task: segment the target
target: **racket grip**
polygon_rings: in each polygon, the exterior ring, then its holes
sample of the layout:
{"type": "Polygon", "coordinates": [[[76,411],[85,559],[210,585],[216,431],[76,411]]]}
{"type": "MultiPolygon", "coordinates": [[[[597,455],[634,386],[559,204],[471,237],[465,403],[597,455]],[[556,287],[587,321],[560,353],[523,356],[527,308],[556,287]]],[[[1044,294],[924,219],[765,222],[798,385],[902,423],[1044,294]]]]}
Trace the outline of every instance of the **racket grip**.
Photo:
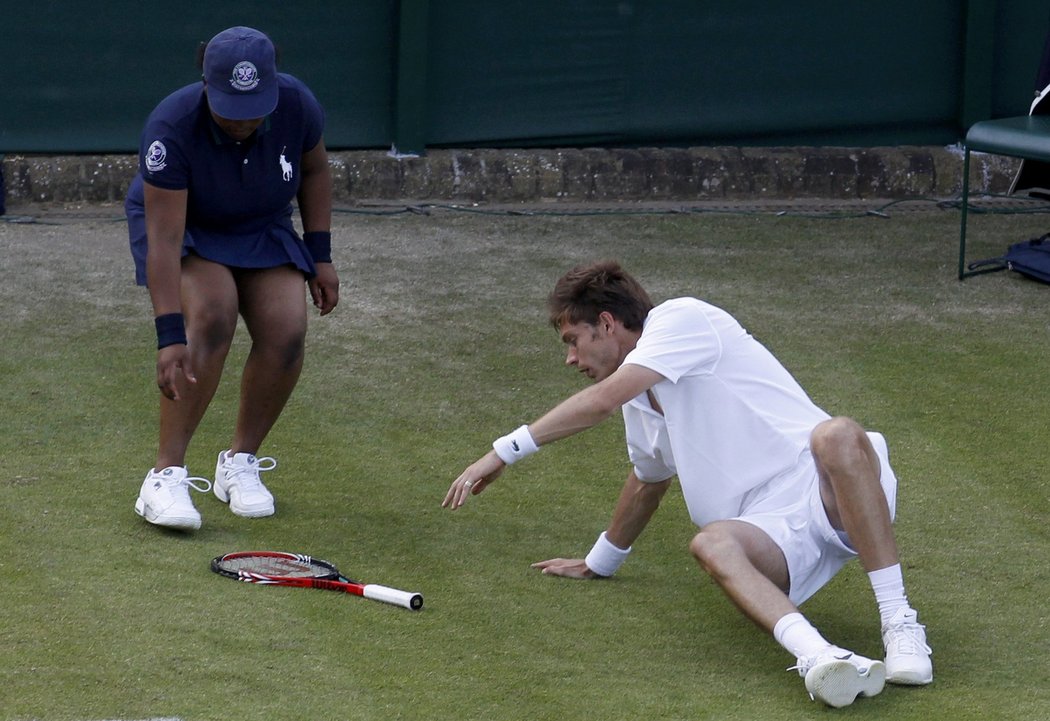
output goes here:
{"type": "Polygon", "coordinates": [[[365,584],[363,591],[363,596],[370,599],[404,607],[413,610],[420,610],[423,605],[423,596],[418,593],[408,592],[376,584],[365,584]]]}

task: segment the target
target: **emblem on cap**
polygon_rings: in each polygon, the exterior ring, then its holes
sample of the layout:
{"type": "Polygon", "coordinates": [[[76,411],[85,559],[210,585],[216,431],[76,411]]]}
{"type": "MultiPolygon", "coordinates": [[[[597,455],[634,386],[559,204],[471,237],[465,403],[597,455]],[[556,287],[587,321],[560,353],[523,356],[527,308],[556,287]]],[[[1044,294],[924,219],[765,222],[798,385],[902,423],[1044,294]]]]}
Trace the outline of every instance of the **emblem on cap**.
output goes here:
{"type": "Polygon", "coordinates": [[[149,172],[157,172],[166,168],[166,147],[160,140],[156,140],[149,146],[145,161],[146,167],[149,172]]]}
{"type": "Polygon", "coordinates": [[[239,91],[249,91],[254,89],[259,85],[260,80],[256,66],[251,61],[241,61],[234,66],[230,83],[233,88],[239,91]]]}

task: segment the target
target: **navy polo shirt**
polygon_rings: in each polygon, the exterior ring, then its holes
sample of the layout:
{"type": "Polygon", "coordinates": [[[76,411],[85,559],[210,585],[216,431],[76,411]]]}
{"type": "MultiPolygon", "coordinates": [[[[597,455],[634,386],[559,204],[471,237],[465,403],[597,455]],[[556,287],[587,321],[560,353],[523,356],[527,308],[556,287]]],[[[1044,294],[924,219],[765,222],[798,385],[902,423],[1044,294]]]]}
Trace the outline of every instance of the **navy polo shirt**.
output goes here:
{"type": "Polygon", "coordinates": [[[126,205],[137,280],[144,284],[146,245],[144,217],[143,182],[165,189],[188,191],[184,253],[192,250],[203,257],[229,266],[253,268],[292,264],[309,276],[315,275],[314,265],[292,222],[292,202],[299,189],[302,154],[315,147],[323,135],[324,111],[309,89],[292,75],[278,74],[279,100],[276,108],[248,140],[237,142],[227,136],[211,118],[202,82],[187,86],[166,97],[149,116],[140,140],[139,173],[130,186],[126,205]]]}

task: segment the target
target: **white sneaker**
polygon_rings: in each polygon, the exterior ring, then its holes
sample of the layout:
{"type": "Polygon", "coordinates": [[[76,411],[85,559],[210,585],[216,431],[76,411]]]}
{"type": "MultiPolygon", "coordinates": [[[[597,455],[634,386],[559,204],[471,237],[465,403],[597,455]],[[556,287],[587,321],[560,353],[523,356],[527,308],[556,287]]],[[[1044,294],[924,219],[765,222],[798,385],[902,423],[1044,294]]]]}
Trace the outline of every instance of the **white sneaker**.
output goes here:
{"type": "Polygon", "coordinates": [[[917,622],[917,612],[910,608],[900,608],[882,629],[882,637],[886,652],[886,661],[887,681],[897,684],[910,685],[925,685],[933,681],[933,670],[930,655],[932,651],[926,642],[925,627],[917,622]]]}
{"type": "Polygon", "coordinates": [[[260,479],[260,471],[271,470],[277,466],[276,460],[270,457],[256,458],[253,454],[242,453],[230,454],[226,450],[218,455],[215,480],[213,489],[216,496],[225,503],[229,503],[230,509],[234,514],[250,518],[270,516],[275,512],[274,498],[260,479]]]}
{"type": "Polygon", "coordinates": [[[841,648],[831,646],[816,656],[799,658],[797,665],[788,670],[797,670],[800,676],[804,677],[806,688],[812,699],[819,700],[832,707],[843,707],[849,705],[859,696],[876,696],[884,688],[886,668],[884,662],[866,658],[841,648]]]}
{"type": "Polygon", "coordinates": [[[151,523],[162,526],[187,530],[199,529],[201,525],[201,517],[192,502],[189,493],[189,488],[206,493],[213,486],[207,478],[189,477],[185,467],[171,466],[158,471],[152,468],[144,480],[135,507],[136,513],[151,523]],[[199,485],[195,482],[200,482],[205,485],[199,485]]]}

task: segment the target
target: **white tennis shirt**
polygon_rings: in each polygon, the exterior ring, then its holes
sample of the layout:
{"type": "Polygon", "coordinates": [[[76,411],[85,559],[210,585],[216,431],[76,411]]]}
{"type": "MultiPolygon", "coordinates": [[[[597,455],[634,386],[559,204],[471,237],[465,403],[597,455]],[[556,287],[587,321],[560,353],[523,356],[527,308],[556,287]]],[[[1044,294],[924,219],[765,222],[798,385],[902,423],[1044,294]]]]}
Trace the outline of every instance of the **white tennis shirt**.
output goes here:
{"type": "Polygon", "coordinates": [[[622,406],[629,456],[640,481],[659,482],[677,474],[691,518],[698,526],[738,516],[747,493],[794,467],[808,445],[812,429],[830,416],[816,405],[779,361],[724,310],[694,298],[677,298],[658,305],[649,312],[636,347],[626,356],[624,363],[646,367],[665,377],[651,389],[664,415],[655,412],[644,393],[622,406]]]}

